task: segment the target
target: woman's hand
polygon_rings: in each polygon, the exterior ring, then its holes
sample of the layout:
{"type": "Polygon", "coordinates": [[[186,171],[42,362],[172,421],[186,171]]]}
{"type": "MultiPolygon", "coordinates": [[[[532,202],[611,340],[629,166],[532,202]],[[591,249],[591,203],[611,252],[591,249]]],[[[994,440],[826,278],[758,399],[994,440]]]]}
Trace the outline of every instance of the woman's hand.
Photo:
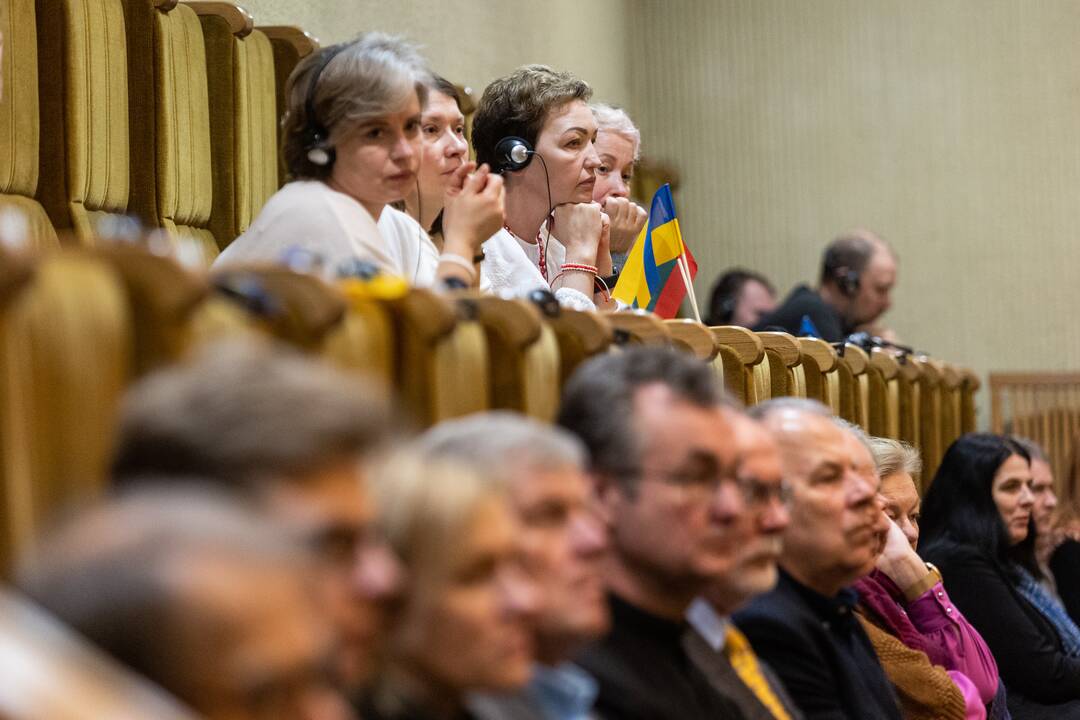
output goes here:
{"type": "Polygon", "coordinates": [[[598,202],[559,205],[555,209],[553,234],[566,249],[566,262],[580,264],[597,265],[597,256],[603,228],[603,213],[598,202]]]}
{"type": "Polygon", "coordinates": [[[877,568],[887,575],[902,591],[911,587],[927,576],[929,571],[924,563],[912,547],[897,523],[889,519],[889,527],[885,537],[885,543],[876,564],[877,568]]]}
{"type": "Polygon", "coordinates": [[[475,167],[475,163],[467,163],[456,171],[446,195],[446,204],[443,212],[444,246],[447,252],[461,255],[470,261],[479,251],[480,246],[503,226],[505,197],[503,179],[490,171],[486,164],[473,172],[469,171],[470,166],[475,167]]]}
{"type": "Polygon", "coordinates": [[[606,213],[601,213],[601,222],[602,224],[600,238],[598,245],[596,266],[600,277],[606,277],[612,275],[614,271],[611,256],[610,240],[612,229],[612,223],[609,217],[606,213]]]}
{"type": "Polygon", "coordinates": [[[603,208],[611,220],[611,232],[610,251],[617,253],[625,253],[629,251],[648,219],[648,215],[645,210],[628,199],[617,197],[608,197],[605,201],[603,208]]]}

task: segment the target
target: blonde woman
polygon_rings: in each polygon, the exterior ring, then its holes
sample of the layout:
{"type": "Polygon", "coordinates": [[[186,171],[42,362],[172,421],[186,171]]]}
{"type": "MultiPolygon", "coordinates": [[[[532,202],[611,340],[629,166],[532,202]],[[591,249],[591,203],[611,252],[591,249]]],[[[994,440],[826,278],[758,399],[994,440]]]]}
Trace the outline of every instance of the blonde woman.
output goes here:
{"type": "Polygon", "coordinates": [[[854,584],[861,597],[857,610],[891,682],[896,689],[905,718],[964,718],[971,720],[987,717],[987,706],[993,702],[999,686],[995,659],[979,634],[952,605],[936,570],[924,565],[915,552],[919,537],[920,500],[914,479],[922,472],[919,451],[901,442],[885,438],[873,438],[869,441],[881,481],[879,494],[890,523],[874,572],[854,584]]]}
{"type": "Polygon", "coordinates": [[[469,691],[501,692],[520,688],[528,681],[533,654],[529,624],[536,605],[535,590],[518,566],[515,521],[505,494],[505,485],[473,469],[445,461],[401,455],[391,460],[375,478],[382,525],[392,547],[400,554],[409,574],[409,588],[391,635],[386,664],[361,712],[369,720],[455,718],[468,717],[464,704],[469,691]]]}

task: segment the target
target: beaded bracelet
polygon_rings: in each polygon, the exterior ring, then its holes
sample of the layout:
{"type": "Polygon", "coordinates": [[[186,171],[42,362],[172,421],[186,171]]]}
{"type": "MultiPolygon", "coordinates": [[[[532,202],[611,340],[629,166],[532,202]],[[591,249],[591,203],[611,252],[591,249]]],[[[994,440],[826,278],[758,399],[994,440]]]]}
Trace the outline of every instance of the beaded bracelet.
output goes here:
{"type": "Polygon", "coordinates": [[[560,266],[561,274],[570,271],[577,271],[589,273],[595,276],[598,276],[598,268],[595,266],[585,264],[569,263],[565,263],[560,266]]]}

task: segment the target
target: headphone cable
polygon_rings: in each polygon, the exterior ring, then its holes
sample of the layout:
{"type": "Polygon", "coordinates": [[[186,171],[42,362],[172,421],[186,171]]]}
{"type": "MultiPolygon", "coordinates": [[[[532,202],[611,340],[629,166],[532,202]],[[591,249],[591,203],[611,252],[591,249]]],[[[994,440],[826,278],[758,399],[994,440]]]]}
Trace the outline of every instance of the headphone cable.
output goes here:
{"type": "MultiPolygon", "coordinates": [[[[551,194],[550,181],[546,162],[541,154],[532,150],[532,154],[540,160],[544,171],[549,211],[544,223],[544,227],[546,234],[544,246],[542,250],[544,268],[548,267],[547,263],[550,245],[550,226],[553,222],[553,213],[555,208],[552,203],[551,194]]],[[[550,281],[546,276],[544,279],[550,288],[550,281]]]]}

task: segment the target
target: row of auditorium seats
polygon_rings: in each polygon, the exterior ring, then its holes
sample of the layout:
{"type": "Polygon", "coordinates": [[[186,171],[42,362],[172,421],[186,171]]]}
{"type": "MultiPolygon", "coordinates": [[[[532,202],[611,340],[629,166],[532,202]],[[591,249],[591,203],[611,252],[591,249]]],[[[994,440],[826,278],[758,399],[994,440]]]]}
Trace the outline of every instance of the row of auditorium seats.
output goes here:
{"type": "Polygon", "coordinates": [[[974,397],[979,381],[969,372],[923,357],[901,357],[877,348],[870,355],[850,344],[840,353],[822,341],[734,327],[708,327],[689,320],[663,320],[644,312],[597,314],[563,310],[546,295],[529,302],[473,294],[439,295],[388,277],[342,280],[336,285],[278,266],[252,266],[204,275],[135,245],[93,247],[0,257],[0,567],[17,551],[28,549],[42,521],[59,506],[97,493],[103,485],[118,400],[128,383],[214,339],[245,333],[266,334],[378,379],[397,393],[403,406],[420,426],[487,408],[513,409],[546,420],[553,418],[564,379],[586,358],[631,344],[673,345],[709,363],[735,396],[749,405],[778,395],[816,398],[874,435],[905,439],[922,449],[927,477],[932,477],[943,449],[963,432],[974,429],[974,397]]]}
{"type": "Polygon", "coordinates": [[[169,243],[194,245],[205,263],[246,228],[283,180],[277,137],[284,82],[299,60],[318,46],[299,29],[287,27],[255,28],[250,14],[230,2],[179,2],[175,0],[4,0],[0,5],[0,29],[6,42],[1,69],[5,91],[0,107],[0,210],[15,207],[25,219],[21,233],[32,248],[55,249],[67,239],[87,247],[111,227],[125,227],[108,221],[134,215],[145,228],[158,228],[169,243]]]}

